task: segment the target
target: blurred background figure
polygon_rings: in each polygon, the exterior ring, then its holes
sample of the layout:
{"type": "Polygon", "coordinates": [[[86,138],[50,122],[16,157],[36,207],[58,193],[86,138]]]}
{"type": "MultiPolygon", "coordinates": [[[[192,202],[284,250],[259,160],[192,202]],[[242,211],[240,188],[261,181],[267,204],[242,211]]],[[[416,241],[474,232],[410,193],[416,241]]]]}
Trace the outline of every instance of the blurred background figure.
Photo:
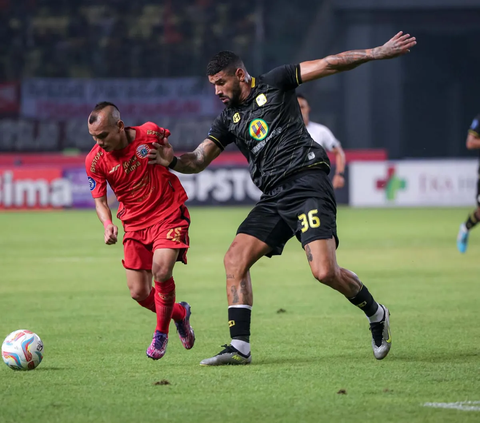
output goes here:
{"type": "Polygon", "coordinates": [[[311,109],[307,100],[303,94],[298,93],[297,98],[305,125],[306,125],[307,130],[315,142],[321,145],[325,150],[334,154],[335,156],[335,172],[332,182],[334,189],[342,188],[345,183],[345,154],[340,143],[326,126],[315,122],[310,121],[309,117],[311,109]]]}
{"type": "MultiPolygon", "coordinates": [[[[478,171],[477,189],[476,196],[477,208],[470,214],[465,222],[461,224],[457,238],[457,247],[460,253],[466,253],[468,242],[469,232],[480,220],[480,167],[478,171]]],[[[469,129],[466,144],[467,149],[472,150],[480,150],[480,115],[479,113],[472,122],[469,129]]]]}

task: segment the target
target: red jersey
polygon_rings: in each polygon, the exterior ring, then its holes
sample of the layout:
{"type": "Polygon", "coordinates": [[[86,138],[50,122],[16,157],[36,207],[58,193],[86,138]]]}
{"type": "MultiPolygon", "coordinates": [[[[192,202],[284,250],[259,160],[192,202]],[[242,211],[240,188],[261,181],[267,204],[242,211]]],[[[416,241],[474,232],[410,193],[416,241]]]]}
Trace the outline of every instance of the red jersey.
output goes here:
{"type": "Polygon", "coordinates": [[[148,164],[147,154],[153,142],[162,142],[159,127],[154,123],[148,122],[140,126],[127,128],[136,130],[135,139],[124,149],[106,152],[96,144],[85,159],[86,170],[93,198],[98,198],[106,195],[108,182],[115,194],[119,203],[117,217],[122,221],[126,231],[140,230],[153,225],[163,220],[180,207],[187,199],[186,193],[178,178],[164,166],[148,164]]]}

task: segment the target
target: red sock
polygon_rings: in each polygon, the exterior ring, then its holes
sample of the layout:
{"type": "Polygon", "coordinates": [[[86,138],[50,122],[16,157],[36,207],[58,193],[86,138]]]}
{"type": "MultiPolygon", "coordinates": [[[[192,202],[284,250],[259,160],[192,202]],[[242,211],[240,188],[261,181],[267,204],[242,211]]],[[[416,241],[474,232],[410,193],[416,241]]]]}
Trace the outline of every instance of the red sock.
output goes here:
{"type": "Polygon", "coordinates": [[[172,315],[172,319],[175,321],[180,321],[184,319],[186,315],[186,309],[179,303],[175,303],[174,306],[172,315]]]}
{"type": "Polygon", "coordinates": [[[141,301],[137,301],[139,305],[152,311],[152,312],[156,312],[155,301],[155,289],[156,288],[152,287],[149,296],[145,299],[141,301]]]}
{"type": "Polygon", "coordinates": [[[164,282],[155,281],[155,285],[156,291],[155,300],[157,319],[157,325],[156,330],[166,334],[169,332],[169,325],[171,320],[175,302],[175,285],[173,277],[164,282]]]}

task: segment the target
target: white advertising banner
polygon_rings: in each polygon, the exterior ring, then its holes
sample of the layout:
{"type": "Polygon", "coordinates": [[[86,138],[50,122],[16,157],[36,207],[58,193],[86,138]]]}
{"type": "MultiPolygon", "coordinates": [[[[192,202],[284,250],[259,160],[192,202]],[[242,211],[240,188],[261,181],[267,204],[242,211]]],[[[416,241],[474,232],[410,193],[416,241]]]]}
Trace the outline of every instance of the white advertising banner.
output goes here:
{"type": "Polygon", "coordinates": [[[420,206],[475,206],[478,176],[478,160],[464,160],[400,161],[378,162],[352,162],[349,167],[350,177],[350,205],[361,207],[420,206]]]}
{"type": "Polygon", "coordinates": [[[261,192],[252,182],[248,168],[245,166],[239,167],[217,168],[213,167],[205,170],[197,174],[180,174],[175,172],[179,178],[189,198],[187,205],[251,205],[257,202],[261,196],[261,192]]]}
{"type": "Polygon", "coordinates": [[[125,79],[84,79],[50,78],[32,78],[23,80],[21,88],[21,116],[30,118],[58,120],[76,118],[86,118],[96,103],[106,101],[116,104],[123,116],[133,119],[140,119],[144,120],[157,118],[161,116],[184,117],[213,116],[223,107],[222,103],[215,97],[213,89],[205,78],[191,77],[185,78],[125,79]]]}

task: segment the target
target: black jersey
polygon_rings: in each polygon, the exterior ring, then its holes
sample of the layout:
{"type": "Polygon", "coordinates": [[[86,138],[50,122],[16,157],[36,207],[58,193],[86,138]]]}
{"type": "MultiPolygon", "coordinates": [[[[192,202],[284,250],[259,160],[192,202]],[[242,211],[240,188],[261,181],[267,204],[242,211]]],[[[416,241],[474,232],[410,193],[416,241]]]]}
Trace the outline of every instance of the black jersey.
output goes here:
{"type": "Polygon", "coordinates": [[[217,144],[222,150],[233,141],[248,160],[251,177],[256,186],[263,192],[268,191],[281,180],[303,169],[315,166],[325,168],[328,174],[330,167],[330,162],[324,149],[311,138],[304,124],[295,91],[301,82],[299,65],[286,65],[277,68],[252,80],[252,89],[247,99],[240,105],[233,107],[226,107],[214,121],[207,137],[217,144]]]}
{"type": "Polygon", "coordinates": [[[478,138],[480,138],[480,114],[476,116],[472,122],[469,128],[469,132],[473,133],[474,136],[478,138]]]}

